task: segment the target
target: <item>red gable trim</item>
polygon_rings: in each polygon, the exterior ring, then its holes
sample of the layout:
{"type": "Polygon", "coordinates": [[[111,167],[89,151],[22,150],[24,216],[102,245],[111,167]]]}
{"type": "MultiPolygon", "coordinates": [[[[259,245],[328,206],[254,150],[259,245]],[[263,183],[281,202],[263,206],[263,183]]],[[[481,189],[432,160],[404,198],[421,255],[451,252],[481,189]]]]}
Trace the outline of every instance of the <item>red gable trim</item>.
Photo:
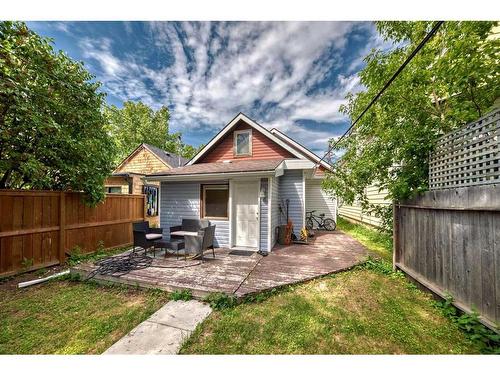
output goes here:
{"type": "MultiPolygon", "coordinates": [[[[199,162],[206,157],[208,153],[212,152],[215,146],[222,142],[223,138],[242,121],[252,128],[258,131],[253,133],[254,137],[258,132],[272,141],[269,145],[274,144],[280,147],[273,146],[273,150],[283,149],[289,153],[293,157],[301,159],[306,159],[306,157],[288,144],[254,121],[242,113],[240,113],[229,123],[196,155],[185,165],[191,165],[199,162]]],[[[230,158],[234,160],[234,157],[230,158]]],[[[231,141],[232,143],[232,136],[231,141]]]]}
{"type": "Polygon", "coordinates": [[[252,127],[242,120],[240,120],[232,130],[219,140],[205,155],[198,159],[197,163],[211,163],[220,162],[226,160],[246,160],[269,159],[274,159],[279,158],[283,159],[296,158],[293,154],[288,151],[259,132],[252,129],[252,127]],[[251,141],[251,155],[239,156],[234,155],[234,132],[248,129],[252,130],[251,141]]]}

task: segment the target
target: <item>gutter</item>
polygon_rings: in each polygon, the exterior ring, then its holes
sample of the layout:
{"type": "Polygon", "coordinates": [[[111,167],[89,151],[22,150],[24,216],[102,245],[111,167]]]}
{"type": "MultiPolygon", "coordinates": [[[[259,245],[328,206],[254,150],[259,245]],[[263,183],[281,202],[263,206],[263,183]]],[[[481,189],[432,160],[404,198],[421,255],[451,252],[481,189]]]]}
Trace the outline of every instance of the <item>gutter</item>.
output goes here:
{"type": "Polygon", "coordinates": [[[266,171],[239,172],[228,172],[210,173],[200,174],[166,175],[161,175],[157,176],[153,175],[148,175],[143,178],[147,181],[188,181],[209,180],[225,178],[232,177],[261,177],[274,176],[276,172],[275,170],[270,170],[266,171]]]}
{"type": "Polygon", "coordinates": [[[205,180],[224,179],[232,177],[266,177],[271,176],[278,177],[284,174],[284,170],[295,170],[314,169],[314,162],[302,159],[286,159],[281,162],[274,170],[250,171],[226,172],[191,174],[152,175],[144,176],[144,180],[149,181],[190,181],[205,180]]]}

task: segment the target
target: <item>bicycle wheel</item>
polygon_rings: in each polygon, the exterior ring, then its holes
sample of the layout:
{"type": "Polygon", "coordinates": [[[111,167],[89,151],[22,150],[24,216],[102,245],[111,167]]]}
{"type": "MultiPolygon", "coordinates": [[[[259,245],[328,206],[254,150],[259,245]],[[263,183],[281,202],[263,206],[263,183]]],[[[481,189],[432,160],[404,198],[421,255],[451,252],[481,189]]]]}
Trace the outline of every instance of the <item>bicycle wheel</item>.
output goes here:
{"type": "Polygon", "coordinates": [[[306,218],[306,229],[308,230],[312,230],[313,228],[313,221],[311,217],[307,217],[309,218],[306,218]]]}
{"type": "Polygon", "coordinates": [[[333,219],[329,218],[327,218],[324,220],[323,227],[328,231],[334,231],[336,227],[336,223],[333,219]]]}

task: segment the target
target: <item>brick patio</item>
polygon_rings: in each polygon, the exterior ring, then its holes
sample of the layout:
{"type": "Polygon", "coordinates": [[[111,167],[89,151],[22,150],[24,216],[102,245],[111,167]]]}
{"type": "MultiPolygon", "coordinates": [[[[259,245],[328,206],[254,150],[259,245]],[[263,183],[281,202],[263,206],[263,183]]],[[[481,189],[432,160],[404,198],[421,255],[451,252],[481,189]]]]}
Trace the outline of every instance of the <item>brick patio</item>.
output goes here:
{"type": "MultiPolygon", "coordinates": [[[[223,248],[216,249],[216,258],[206,252],[204,263],[194,260],[178,260],[173,256],[155,258],[151,267],[132,271],[122,276],[104,275],[95,275],[95,280],[152,288],[157,288],[168,291],[189,289],[195,297],[199,298],[214,292],[222,292],[240,297],[282,286],[310,280],[325,275],[348,269],[363,261],[367,255],[367,249],[357,241],[340,231],[333,232],[319,232],[309,245],[276,246],[267,258],[255,253],[250,256],[231,255],[229,249],[223,248]]],[[[72,268],[70,272],[79,274],[84,277],[97,267],[87,262],[72,268]]]]}

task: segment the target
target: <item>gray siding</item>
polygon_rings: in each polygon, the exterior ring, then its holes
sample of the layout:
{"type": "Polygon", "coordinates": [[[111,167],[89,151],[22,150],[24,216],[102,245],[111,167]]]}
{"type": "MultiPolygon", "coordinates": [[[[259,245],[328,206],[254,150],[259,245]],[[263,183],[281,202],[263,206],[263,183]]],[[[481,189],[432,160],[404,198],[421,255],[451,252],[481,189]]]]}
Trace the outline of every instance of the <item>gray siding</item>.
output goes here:
{"type": "Polygon", "coordinates": [[[160,200],[160,226],[164,229],[164,233],[168,238],[170,234],[169,229],[172,226],[180,225],[182,221],[182,218],[189,218],[198,219],[200,211],[200,184],[196,183],[170,183],[162,182],[161,185],[160,200]]]}
{"type": "MultiPolygon", "coordinates": [[[[200,215],[200,183],[173,183],[161,182],[160,205],[160,225],[164,230],[164,235],[168,238],[170,235],[169,229],[171,226],[180,225],[183,218],[190,218],[199,219],[200,215]]],[[[229,245],[229,221],[210,221],[216,225],[215,241],[215,245],[220,247],[229,245]]]]}
{"type": "Polygon", "coordinates": [[[260,234],[259,249],[264,251],[268,251],[268,236],[269,232],[268,227],[268,213],[269,193],[268,178],[261,178],[260,183],[260,191],[266,191],[266,197],[260,197],[260,207],[259,212],[260,210],[260,234]]]}
{"type": "Polygon", "coordinates": [[[279,195],[279,178],[271,178],[271,186],[270,190],[271,198],[271,229],[270,227],[271,233],[271,246],[273,247],[276,243],[277,239],[276,234],[276,228],[280,223],[280,217],[279,206],[280,202],[279,195]]]}
{"type": "Polygon", "coordinates": [[[229,247],[229,240],[230,236],[229,227],[229,221],[211,220],[210,219],[210,223],[216,225],[216,228],[214,244],[217,247],[229,247]]]}
{"type": "MultiPolygon", "coordinates": [[[[304,206],[304,187],[302,170],[286,170],[282,176],[280,176],[279,187],[279,202],[283,204],[284,213],[286,216],[286,204],[285,200],[289,198],[289,217],[293,224],[294,231],[297,235],[304,226],[303,208],[304,206]]],[[[286,217],[283,217],[279,219],[285,224],[286,217]]]]}

